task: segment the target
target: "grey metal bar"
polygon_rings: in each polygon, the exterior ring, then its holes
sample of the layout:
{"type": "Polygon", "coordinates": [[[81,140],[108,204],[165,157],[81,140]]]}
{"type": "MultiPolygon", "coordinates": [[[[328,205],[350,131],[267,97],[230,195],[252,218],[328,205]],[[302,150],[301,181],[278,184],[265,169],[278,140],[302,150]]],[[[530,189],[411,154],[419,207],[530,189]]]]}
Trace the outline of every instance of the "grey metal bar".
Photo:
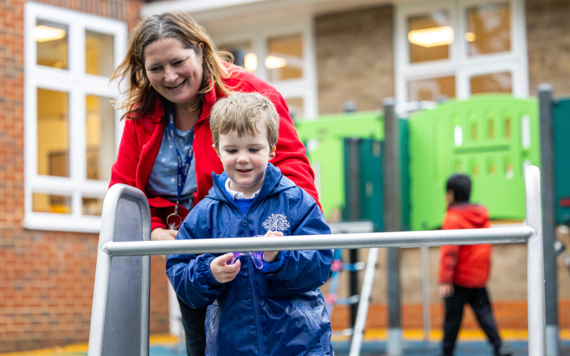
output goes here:
{"type": "Polygon", "coordinates": [[[537,167],[531,166],[526,169],[525,175],[526,209],[527,225],[533,230],[533,234],[527,244],[527,273],[528,305],[528,331],[529,337],[528,344],[529,356],[542,356],[546,355],[546,345],[545,298],[544,261],[543,246],[542,223],[541,190],[540,183],[540,172],[537,167]]]}
{"type": "Polygon", "coordinates": [[[369,252],[362,290],[360,294],[360,304],[358,310],[354,327],[350,351],[350,356],[359,356],[363,337],[363,333],[368,312],[368,308],[369,306],[377,260],[378,254],[378,248],[371,248],[369,252]]]}
{"type": "Polygon", "coordinates": [[[423,337],[424,341],[428,341],[430,333],[431,325],[430,299],[429,286],[429,248],[426,246],[422,246],[420,249],[421,256],[422,276],[422,305],[423,327],[423,337]]]}
{"type": "MultiPolygon", "coordinates": [[[[384,231],[402,231],[400,175],[400,139],[398,120],[395,111],[395,99],[386,97],[383,101],[385,135],[383,155],[383,174],[384,182],[383,186],[384,196],[384,231]]],[[[397,246],[387,250],[388,327],[387,356],[398,356],[402,354],[401,325],[401,300],[400,265],[400,250],[397,246]]]]}
{"type": "Polygon", "coordinates": [[[554,147],[554,123],[552,105],[553,107],[553,87],[549,84],[542,84],[538,86],[538,92],[540,119],[540,138],[542,194],[544,252],[545,294],[546,308],[545,312],[547,339],[547,356],[558,356],[559,352],[558,333],[558,297],[557,293],[558,289],[555,251],[554,251],[556,220],[555,176],[554,147]]]}
{"type": "Polygon", "coordinates": [[[204,253],[222,253],[231,252],[304,250],[387,247],[409,247],[455,245],[482,244],[526,243],[535,231],[535,229],[525,226],[499,229],[449,230],[437,231],[418,231],[350,234],[319,235],[271,237],[229,238],[190,240],[133,242],[107,242],[102,249],[112,256],[145,255],[157,255],[183,253],[199,254],[204,253]]]}
{"type": "MultiPolygon", "coordinates": [[[[135,353],[142,356],[148,356],[149,350],[150,260],[150,256],[134,257],[113,257],[103,252],[103,245],[118,240],[143,239],[147,244],[150,239],[150,211],[146,197],[140,190],[123,184],[117,184],[110,188],[104,201],[97,262],[88,352],[88,356],[117,355],[131,355],[135,353]],[[120,308],[125,309],[122,316],[120,308]],[[125,313],[131,313],[127,318],[125,313]],[[128,289],[132,293],[125,293],[128,289]]],[[[136,242],[121,242],[126,244],[136,242]]]]}

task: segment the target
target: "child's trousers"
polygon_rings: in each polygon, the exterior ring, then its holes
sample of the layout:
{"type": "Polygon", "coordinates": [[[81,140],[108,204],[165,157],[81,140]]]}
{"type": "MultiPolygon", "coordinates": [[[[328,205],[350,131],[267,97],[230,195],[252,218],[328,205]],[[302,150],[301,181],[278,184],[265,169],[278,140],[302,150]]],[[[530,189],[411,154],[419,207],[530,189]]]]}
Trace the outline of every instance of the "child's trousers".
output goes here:
{"type": "Polygon", "coordinates": [[[467,302],[474,312],[479,324],[487,336],[496,351],[502,344],[494,319],[490,302],[486,288],[468,288],[459,286],[454,284],[454,295],[445,298],[445,317],[443,347],[443,356],[452,356],[462,319],[464,306],[467,302]]]}

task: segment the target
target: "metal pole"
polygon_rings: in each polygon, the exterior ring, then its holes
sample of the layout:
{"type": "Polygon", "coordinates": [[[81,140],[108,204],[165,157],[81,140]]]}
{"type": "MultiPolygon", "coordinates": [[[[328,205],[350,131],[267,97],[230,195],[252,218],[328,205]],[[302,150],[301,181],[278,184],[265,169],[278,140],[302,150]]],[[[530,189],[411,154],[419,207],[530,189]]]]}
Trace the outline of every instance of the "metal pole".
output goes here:
{"type": "Polygon", "coordinates": [[[427,246],[423,246],[420,248],[421,254],[422,278],[422,296],[423,336],[424,342],[429,340],[431,324],[430,305],[429,282],[429,249],[427,246]]]}
{"type": "Polygon", "coordinates": [[[114,242],[109,242],[103,245],[103,251],[112,256],[164,255],[169,254],[192,254],[236,252],[306,250],[361,248],[414,247],[452,245],[493,244],[527,243],[535,230],[527,226],[496,229],[435,230],[429,231],[421,231],[358,233],[342,234],[271,237],[226,238],[164,241],[114,242]]]}
{"type": "MultiPolygon", "coordinates": [[[[349,220],[361,220],[361,213],[360,180],[360,140],[361,139],[353,138],[348,140],[349,144],[349,154],[350,160],[349,165],[350,183],[348,188],[349,190],[349,220]]],[[[358,270],[349,271],[349,297],[359,295],[358,282],[358,270]]],[[[358,300],[357,302],[350,304],[350,327],[353,331],[353,335],[359,304],[358,300]]],[[[358,261],[358,249],[349,249],[349,263],[355,265],[358,261]]]]}
{"type": "Polygon", "coordinates": [[[526,168],[525,177],[526,205],[526,212],[527,226],[531,227],[534,231],[527,244],[527,277],[528,299],[528,333],[529,337],[528,344],[529,356],[546,356],[545,306],[544,253],[543,245],[542,224],[542,216],[540,184],[540,171],[536,166],[526,168]]]}
{"type": "Polygon", "coordinates": [[[546,314],[547,356],[558,356],[559,352],[558,317],[557,279],[556,260],[554,248],[555,239],[556,215],[554,145],[554,141],[552,102],[552,86],[548,84],[542,84],[538,86],[538,93],[540,113],[540,140],[542,184],[543,228],[544,244],[544,259],[546,314]]]}
{"type": "MultiPolygon", "coordinates": [[[[386,231],[400,231],[402,227],[401,208],[400,171],[400,162],[399,155],[400,151],[399,142],[399,131],[398,120],[395,113],[395,100],[392,98],[387,98],[383,100],[384,114],[384,148],[383,152],[384,192],[384,227],[386,231]]],[[[388,278],[388,331],[387,352],[388,356],[398,356],[402,354],[401,309],[400,272],[400,248],[389,248],[387,252],[388,278]]]]}
{"type": "Polygon", "coordinates": [[[361,293],[360,306],[356,319],[350,351],[350,356],[359,356],[360,352],[364,329],[368,311],[372,289],[378,253],[378,248],[371,248],[369,251],[363,284],[363,288],[361,293]]]}

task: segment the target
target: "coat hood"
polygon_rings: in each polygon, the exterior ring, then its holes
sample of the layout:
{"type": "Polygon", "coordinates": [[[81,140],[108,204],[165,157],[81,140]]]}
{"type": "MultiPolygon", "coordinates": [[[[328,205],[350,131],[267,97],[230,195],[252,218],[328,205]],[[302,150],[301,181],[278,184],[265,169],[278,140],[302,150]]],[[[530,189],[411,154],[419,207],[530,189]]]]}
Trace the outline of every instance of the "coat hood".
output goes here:
{"type": "Polygon", "coordinates": [[[461,215],[462,218],[467,221],[474,225],[475,228],[483,228],[489,221],[489,215],[488,210],[484,207],[480,205],[467,203],[463,203],[459,204],[453,205],[448,208],[448,212],[457,213],[455,214],[461,215]]]}
{"type": "MultiPolygon", "coordinates": [[[[296,186],[291,180],[282,175],[281,170],[270,163],[266,169],[264,180],[260,191],[253,203],[254,205],[271,195],[276,194],[296,186]]],[[[233,199],[228,194],[225,189],[226,180],[229,178],[225,172],[219,175],[212,172],[213,182],[213,187],[211,188],[207,197],[212,199],[221,201],[227,204],[233,204],[233,199]]]]}

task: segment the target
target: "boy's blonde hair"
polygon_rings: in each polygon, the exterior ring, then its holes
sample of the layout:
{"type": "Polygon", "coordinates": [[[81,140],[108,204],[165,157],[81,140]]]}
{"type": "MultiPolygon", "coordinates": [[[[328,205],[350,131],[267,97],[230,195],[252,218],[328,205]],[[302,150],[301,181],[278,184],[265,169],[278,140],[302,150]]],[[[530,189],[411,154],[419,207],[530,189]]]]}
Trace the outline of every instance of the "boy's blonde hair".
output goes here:
{"type": "Polygon", "coordinates": [[[219,150],[219,143],[220,135],[227,134],[231,132],[237,131],[239,137],[248,134],[254,135],[257,131],[256,124],[261,121],[265,123],[267,128],[267,138],[270,148],[275,146],[278,138],[279,120],[279,116],[273,103],[267,97],[255,92],[250,93],[234,93],[225,98],[218,100],[212,109],[210,116],[210,124],[214,146],[219,150]]]}

